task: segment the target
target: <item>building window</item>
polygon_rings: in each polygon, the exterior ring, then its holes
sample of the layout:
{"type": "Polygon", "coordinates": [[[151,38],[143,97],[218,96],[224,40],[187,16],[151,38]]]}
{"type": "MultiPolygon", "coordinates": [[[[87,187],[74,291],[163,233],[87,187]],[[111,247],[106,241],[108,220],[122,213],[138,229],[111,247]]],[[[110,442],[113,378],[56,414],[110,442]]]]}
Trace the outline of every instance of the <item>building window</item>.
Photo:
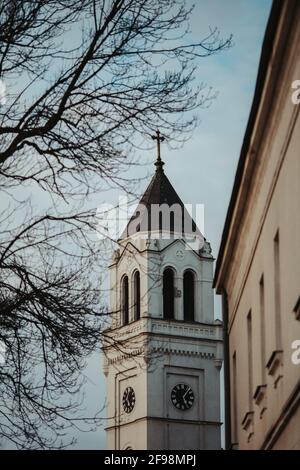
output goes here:
{"type": "Polygon", "coordinates": [[[264,276],[262,275],[259,285],[260,307],[260,318],[261,340],[261,375],[262,385],[266,384],[266,350],[265,339],[266,335],[265,328],[265,301],[264,280],[264,276]]]}
{"type": "Polygon", "coordinates": [[[251,310],[250,310],[247,316],[247,334],[248,362],[248,396],[249,408],[248,406],[249,411],[252,411],[252,407],[253,387],[253,361],[252,340],[252,315],[251,310]]]}
{"type": "Polygon", "coordinates": [[[124,276],[122,280],[122,291],[121,295],[122,303],[122,324],[124,325],[128,324],[129,320],[129,289],[128,276],[124,276]]]}
{"type": "Polygon", "coordinates": [[[140,275],[139,271],[136,271],[134,274],[134,320],[136,320],[140,319],[140,275]]]}
{"type": "Polygon", "coordinates": [[[195,301],[195,277],[193,272],[189,270],[184,273],[183,282],[183,290],[184,312],[184,321],[194,321],[195,301]]]}
{"type": "Polygon", "coordinates": [[[275,304],[275,324],[276,350],[282,350],[282,338],[281,315],[281,294],[280,289],[281,291],[280,278],[280,246],[279,231],[277,231],[274,240],[274,286],[275,300],[274,298],[275,304]]]}
{"type": "Polygon", "coordinates": [[[165,319],[173,319],[174,317],[174,273],[172,269],[168,268],[164,270],[163,275],[163,315],[165,319]]]}
{"type": "Polygon", "coordinates": [[[233,425],[233,444],[237,444],[238,442],[238,419],[237,412],[238,414],[237,403],[237,362],[236,353],[235,351],[232,357],[232,372],[233,390],[232,397],[233,425]]]}

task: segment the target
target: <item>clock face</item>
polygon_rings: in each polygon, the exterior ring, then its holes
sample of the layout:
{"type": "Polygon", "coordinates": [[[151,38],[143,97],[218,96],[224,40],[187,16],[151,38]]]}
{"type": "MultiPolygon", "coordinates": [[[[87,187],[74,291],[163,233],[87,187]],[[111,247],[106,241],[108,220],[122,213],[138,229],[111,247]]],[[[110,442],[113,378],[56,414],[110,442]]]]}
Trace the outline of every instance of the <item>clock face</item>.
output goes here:
{"type": "Polygon", "coordinates": [[[130,413],[133,409],[135,405],[136,400],[135,393],[132,387],[127,387],[124,391],[123,395],[123,399],[122,402],[124,410],[126,413],[130,413]]]}
{"type": "Polygon", "coordinates": [[[179,410],[183,410],[181,411],[187,410],[191,408],[194,402],[195,397],[193,391],[189,385],[182,383],[178,383],[180,384],[175,385],[172,390],[171,393],[171,398],[173,405],[179,410]]]}

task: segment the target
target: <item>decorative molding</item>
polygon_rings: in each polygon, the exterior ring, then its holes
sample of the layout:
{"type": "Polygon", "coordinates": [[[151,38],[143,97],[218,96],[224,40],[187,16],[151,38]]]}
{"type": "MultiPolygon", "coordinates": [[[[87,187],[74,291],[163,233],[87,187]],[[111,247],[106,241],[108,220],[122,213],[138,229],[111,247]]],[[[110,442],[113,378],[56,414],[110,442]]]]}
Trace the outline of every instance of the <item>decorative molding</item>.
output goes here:
{"type": "Polygon", "coordinates": [[[176,288],[175,289],[175,298],[181,298],[182,296],[182,291],[180,289],[176,288]]]}
{"type": "Polygon", "coordinates": [[[166,346],[156,346],[158,347],[153,347],[149,353],[150,357],[152,353],[160,353],[177,355],[186,356],[191,356],[195,357],[197,356],[206,359],[215,359],[215,354],[209,352],[190,349],[187,348],[183,349],[182,347],[178,348],[174,347],[175,346],[170,347],[166,346]]]}
{"type": "Polygon", "coordinates": [[[175,344],[171,347],[162,345],[160,346],[153,346],[148,348],[146,347],[137,348],[133,351],[126,353],[122,353],[114,356],[114,357],[107,359],[107,364],[104,366],[107,368],[111,365],[119,364],[126,360],[138,357],[139,355],[145,363],[150,363],[151,361],[164,354],[181,356],[198,357],[204,359],[219,361],[215,356],[214,352],[195,350],[191,348],[183,348],[181,344],[178,348],[175,344]]]}
{"type": "Polygon", "coordinates": [[[278,383],[283,376],[282,372],[283,366],[283,351],[281,350],[274,350],[271,355],[266,365],[266,367],[268,371],[268,375],[272,376],[274,381],[273,384],[274,384],[274,388],[277,388],[278,383]]]}
{"type": "Polygon", "coordinates": [[[146,351],[144,347],[140,347],[142,348],[137,348],[133,351],[128,352],[117,355],[112,358],[108,359],[107,360],[107,365],[109,366],[115,364],[119,364],[125,360],[131,359],[136,357],[139,356],[142,358],[145,353],[146,355],[146,351]]]}
{"type": "Polygon", "coordinates": [[[185,256],[184,250],[180,249],[178,249],[175,254],[175,255],[178,260],[182,260],[186,257],[185,256]]]}
{"type": "Polygon", "coordinates": [[[300,294],[298,298],[298,299],[293,310],[293,311],[295,314],[295,318],[300,321],[300,294]]]}
{"type": "MultiPolygon", "coordinates": [[[[186,419],[180,418],[182,419],[168,417],[150,416],[145,415],[138,418],[133,419],[131,416],[129,421],[124,422],[124,420],[118,423],[118,426],[123,426],[129,423],[132,424],[137,423],[143,421],[156,421],[168,423],[189,424],[201,426],[215,426],[220,427],[223,423],[219,421],[200,420],[190,419],[186,419]]],[[[115,424],[105,426],[104,430],[112,430],[116,428],[115,424]]],[[[114,418],[108,418],[111,420],[114,418]]]]}
{"type": "Polygon", "coordinates": [[[117,339],[121,338],[134,335],[139,333],[147,329],[147,322],[140,320],[136,321],[131,324],[125,325],[120,327],[116,335],[119,338],[117,339]]]}
{"type": "Polygon", "coordinates": [[[192,338],[203,338],[205,337],[217,339],[216,330],[216,325],[208,326],[193,324],[188,324],[184,322],[176,323],[161,321],[154,320],[152,324],[152,332],[161,334],[161,333],[170,335],[191,337],[192,338]]]}
{"type": "Polygon", "coordinates": [[[205,241],[203,246],[200,250],[200,256],[204,258],[213,258],[212,253],[211,244],[207,241],[205,241]]]}
{"type": "MultiPolygon", "coordinates": [[[[131,246],[138,254],[151,253],[158,254],[162,253],[173,245],[179,242],[183,244],[185,250],[186,245],[189,245],[189,243],[185,238],[165,239],[162,240],[168,240],[171,242],[162,248],[159,248],[158,242],[161,239],[157,238],[150,238],[154,243],[154,248],[150,246],[149,241],[149,237],[145,235],[144,239],[146,240],[145,245],[145,249],[140,249],[133,243],[135,238],[135,237],[130,236],[122,240],[122,244],[120,246],[124,249],[121,251],[120,249],[120,255],[117,260],[113,260],[113,263],[108,267],[112,267],[116,265],[120,262],[129,246],[131,246]]],[[[198,259],[204,258],[204,256],[201,256],[201,253],[193,249],[189,249],[188,251],[193,253],[198,259]]],[[[206,260],[208,258],[213,261],[214,260],[213,256],[205,256],[206,260]]],[[[142,234],[142,232],[138,232],[139,238],[142,234]]]]}
{"type": "Polygon", "coordinates": [[[256,405],[258,406],[260,419],[262,419],[262,417],[267,408],[267,395],[266,393],[267,385],[265,384],[261,385],[257,385],[253,398],[255,402],[256,405]]]}
{"type": "Polygon", "coordinates": [[[248,430],[248,429],[253,422],[254,412],[252,411],[247,411],[245,414],[241,424],[244,430],[248,430]]]}
{"type": "Polygon", "coordinates": [[[109,329],[105,331],[105,335],[112,340],[116,337],[116,341],[126,341],[135,336],[142,334],[162,335],[178,337],[186,337],[192,339],[206,339],[218,341],[222,341],[219,332],[221,325],[219,324],[210,324],[210,325],[199,323],[190,323],[182,321],[174,320],[167,321],[162,319],[150,317],[143,317],[139,320],[128,324],[115,329],[109,329]]]}
{"type": "Polygon", "coordinates": [[[247,438],[247,442],[249,443],[254,433],[254,412],[252,411],[248,411],[246,412],[241,424],[243,428],[247,433],[248,434],[247,438]]]}
{"type": "Polygon", "coordinates": [[[223,360],[219,358],[215,358],[214,363],[215,361],[215,367],[219,370],[221,370],[223,362],[223,360]]]}

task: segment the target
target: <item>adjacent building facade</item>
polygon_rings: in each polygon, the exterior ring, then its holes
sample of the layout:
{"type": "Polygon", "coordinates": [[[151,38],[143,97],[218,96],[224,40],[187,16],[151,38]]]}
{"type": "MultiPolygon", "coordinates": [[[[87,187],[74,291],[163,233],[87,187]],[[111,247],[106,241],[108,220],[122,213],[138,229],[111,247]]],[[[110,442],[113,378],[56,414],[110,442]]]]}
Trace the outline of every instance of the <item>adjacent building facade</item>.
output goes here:
{"type": "Polygon", "coordinates": [[[274,1],[264,40],[254,99],[240,157],[216,268],[214,283],[218,294],[223,295],[223,312],[225,324],[225,396],[227,420],[226,435],[227,448],[242,449],[300,449],[300,141],[299,92],[297,102],[297,87],[300,83],[300,2],[296,0],[274,1]]]}

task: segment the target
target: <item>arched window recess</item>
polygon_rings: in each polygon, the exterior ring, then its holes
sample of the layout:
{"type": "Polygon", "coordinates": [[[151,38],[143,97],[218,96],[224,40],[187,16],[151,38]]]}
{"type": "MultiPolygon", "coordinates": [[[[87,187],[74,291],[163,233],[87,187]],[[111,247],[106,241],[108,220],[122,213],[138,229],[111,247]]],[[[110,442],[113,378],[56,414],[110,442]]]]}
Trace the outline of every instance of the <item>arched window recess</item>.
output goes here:
{"type": "Polygon", "coordinates": [[[163,315],[164,319],[174,319],[174,308],[175,304],[174,301],[175,293],[174,272],[172,268],[166,268],[163,273],[163,315]]]}
{"type": "Polygon", "coordinates": [[[184,272],[183,281],[183,296],[184,316],[184,321],[195,321],[195,275],[192,270],[188,270],[184,272]]]}
{"type": "Polygon", "coordinates": [[[124,325],[128,324],[129,320],[129,287],[128,276],[126,275],[122,278],[121,287],[121,301],[122,325],[124,325]]]}

